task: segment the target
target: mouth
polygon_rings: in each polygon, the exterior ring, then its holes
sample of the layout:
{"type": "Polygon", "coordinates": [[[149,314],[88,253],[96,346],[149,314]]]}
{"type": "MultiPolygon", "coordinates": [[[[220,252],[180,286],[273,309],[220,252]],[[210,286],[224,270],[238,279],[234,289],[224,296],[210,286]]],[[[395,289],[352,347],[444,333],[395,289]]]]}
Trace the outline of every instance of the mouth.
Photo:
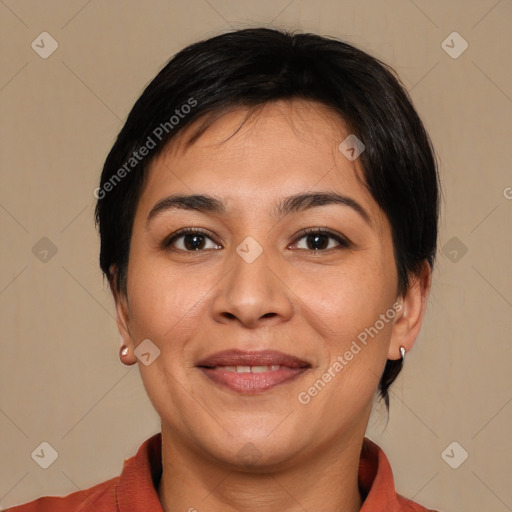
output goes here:
{"type": "Polygon", "coordinates": [[[234,391],[247,394],[255,394],[295,380],[311,368],[311,364],[294,356],[276,351],[268,351],[251,352],[236,350],[229,350],[214,354],[202,360],[196,365],[203,374],[216,384],[224,388],[228,388],[234,391]]]}

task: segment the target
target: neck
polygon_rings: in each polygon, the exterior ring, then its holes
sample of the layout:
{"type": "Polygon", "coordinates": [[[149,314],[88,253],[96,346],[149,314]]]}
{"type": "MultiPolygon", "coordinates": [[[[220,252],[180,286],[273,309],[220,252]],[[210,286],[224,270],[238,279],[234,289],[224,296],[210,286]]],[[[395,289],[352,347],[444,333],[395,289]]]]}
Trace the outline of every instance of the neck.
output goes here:
{"type": "Polygon", "coordinates": [[[159,499],[165,512],[254,512],[264,510],[279,510],[283,512],[303,512],[308,509],[323,512],[357,512],[361,510],[362,501],[358,485],[358,472],[360,453],[365,431],[337,443],[330,443],[322,449],[317,446],[314,457],[309,454],[300,460],[295,460],[279,468],[261,467],[241,470],[206,457],[182,440],[174,438],[172,433],[162,422],[162,458],[163,472],[158,488],[159,499]]]}

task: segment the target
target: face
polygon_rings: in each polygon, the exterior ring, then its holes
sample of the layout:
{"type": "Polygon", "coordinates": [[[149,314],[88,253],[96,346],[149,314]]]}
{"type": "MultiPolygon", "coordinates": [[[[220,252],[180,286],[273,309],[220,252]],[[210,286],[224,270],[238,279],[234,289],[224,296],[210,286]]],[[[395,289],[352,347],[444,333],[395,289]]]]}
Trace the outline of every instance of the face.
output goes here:
{"type": "Polygon", "coordinates": [[[137,361],[147,394],[162,420],[162,431],[197,453],[228,464],[239,464],[249,450],[255,452],[255,466],[298,463],[324,447],[339,446],[365,431],[372,401],[387,358],[398,359],[398,345],[389,346],[401,315],[402,299],[396,297],[397,277],[389,222],[364,185],[359,160],[349,160],[337,147],[351,133],[321,105],[300,100],[268,104],[236,132],[246,115],[244,109],[223,116],[186,150],[182,142],[185,130],[152,165],[135,214],[127,275],[127,295],[117,299],[119,325],[126,344],[133,350],[144,340],[161,353],[148,365],[137,361]],[[342,200],[296,201],[292,204],[287,198],[303,194],[337,194],[342,200]],[[165,198],[176,195],[204,195],[215,200],[182,201],[179,207],[165,198]],[[214,357],[219,352],[235,350],[238,359],[214,357]],[[199,232],[179,233],[185,228],[199,232]],[[282,353],[259,354],[262,350],[282,353]],[[297,358],[285,360],[282,354],[297,358]]]}

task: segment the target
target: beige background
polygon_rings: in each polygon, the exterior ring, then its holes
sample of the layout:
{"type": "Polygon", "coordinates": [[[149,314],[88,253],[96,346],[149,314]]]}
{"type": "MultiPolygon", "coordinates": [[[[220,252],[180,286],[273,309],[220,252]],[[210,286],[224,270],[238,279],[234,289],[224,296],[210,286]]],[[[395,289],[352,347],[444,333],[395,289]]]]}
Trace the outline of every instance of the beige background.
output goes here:
{"type": "MultiPolygon", "coordinates": [[[[103,161],[135,99],[169,57],[187,44],[235,28],[270,24],[341,37],[391,64],[399,73],[431,135],[439,157],[444,193],[438,265],[425,326],[412,352],[406,356],[405,370],[392,389],[390,421],[387,428],[383,406],[375,407],[367,434],[383,448],[390,459],[399,493],[443,512],[512,511],[511,468],[512,381],[510,376],[512,316],[512,188],[511,158],[512,122],[512,2],[508,0],[386,0],[268,0],[36,1],[0,0],[1,71],[0,198],[1,247],[0,290],[1,351],[0,366],[0,504],[5,508],[43,495],[64,494],[83,489],[119,474],[123,463],[146,438],[159,430],[159,421],[146,396],[136,367],[123,367],[117,358],[118,340],[111,299],[97,265],[99,243],[93,222],[94,194],[103,161]],[[32,460],[31,453],[44,440],[58,451],[58,459],[45,471],[32,460]],[[42,31],[48,31],[60,46],[48,59],[42,59],[30,46],[42,31]],[[467,50],[454,60],[440,44],[455,30],[470,44],[467,50]],[[454,440],[469,453],[467,460],[455,470],[440,455],[454,440]],[[32,249],[43,236],[49,238],[58,251],[44,255],[46,241],[32,249]]],[[[462,452],[456,447],[452,459],[457,461],[462,452]]]]}

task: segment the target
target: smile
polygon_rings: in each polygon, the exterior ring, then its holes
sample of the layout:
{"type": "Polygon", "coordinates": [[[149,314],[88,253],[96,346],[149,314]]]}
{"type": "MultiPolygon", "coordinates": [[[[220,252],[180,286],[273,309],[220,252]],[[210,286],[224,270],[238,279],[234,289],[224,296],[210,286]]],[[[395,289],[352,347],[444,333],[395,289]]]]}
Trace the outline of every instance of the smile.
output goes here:
{"type": "Polygon", "coordinates": [[[211,381],[222,388],[226,388],[241,393],[250,394],[254,394],[269,390],[277,386],[290,383],[294,381],[305,373],[310,368],[293,368],[277,365],[270,366],[217,366],[213,368],[199,367],[200,371],[211,381]]]}
{"type": "Polygon", "coordinates": [[[213,370],[222,370],[230,372],[245,373],[263,373],[271,371],[276,371],[283,367],[280,365],[273,365],[271,366],[216,366],[213,370]]]}

